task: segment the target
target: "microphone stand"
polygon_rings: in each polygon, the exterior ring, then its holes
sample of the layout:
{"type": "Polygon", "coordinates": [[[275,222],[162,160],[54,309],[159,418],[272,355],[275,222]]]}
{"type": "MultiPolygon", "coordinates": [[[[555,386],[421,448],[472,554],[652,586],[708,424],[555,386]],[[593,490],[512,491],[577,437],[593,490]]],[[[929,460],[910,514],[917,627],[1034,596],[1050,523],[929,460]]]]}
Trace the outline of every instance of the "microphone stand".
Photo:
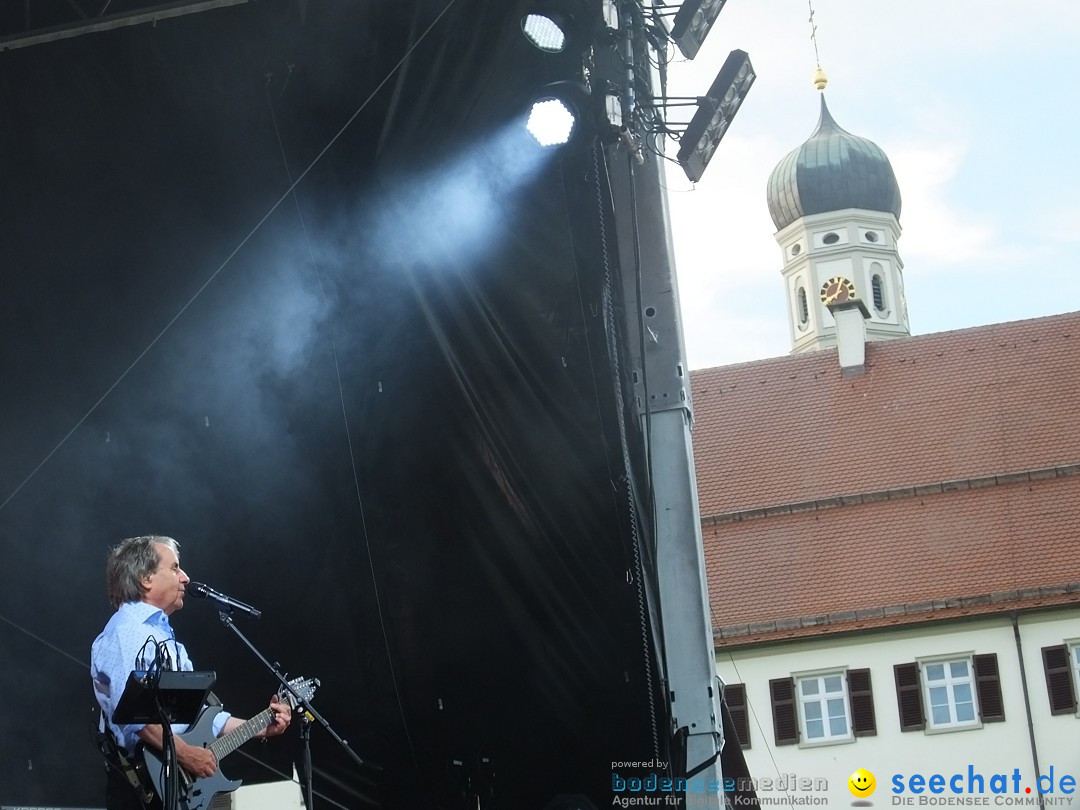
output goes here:
{"type": "Polygon", "coordinates": [[[222,608],[219,612],[219,617],[223,624],[236,635],[274,676],[292,697],[301,713],[301,738],[303,743],[302,760],[303,777],[305,784],[305,798],[307,810],[313,810],[312,771],[310,745],[310,720],[315,719],[359,766],[377,767],[368,763],[353,751],[348,742],[335,732],[326,720],[313,708],[308,700],[301,699],[289,684],[284,674],[261,653],[236,625],[229,608],[222,608]]]}

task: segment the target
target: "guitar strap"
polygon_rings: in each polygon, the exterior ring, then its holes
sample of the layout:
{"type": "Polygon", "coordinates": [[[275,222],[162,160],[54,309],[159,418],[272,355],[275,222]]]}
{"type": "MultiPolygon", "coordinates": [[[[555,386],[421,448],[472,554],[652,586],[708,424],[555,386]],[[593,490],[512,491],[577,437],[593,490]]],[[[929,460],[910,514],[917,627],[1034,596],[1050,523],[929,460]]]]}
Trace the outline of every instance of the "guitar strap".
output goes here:
{"type": "Polygon", "coordinates": [[[155,794],[148,771],[141,757],[132,758],[118,742],[110,729],[107,727],[103,730],[97,730],[96,739],[99,748],[105,759],[107,766],[120,773],[131,786],[143,806],[148,807],[154,800],[155,794]]]}

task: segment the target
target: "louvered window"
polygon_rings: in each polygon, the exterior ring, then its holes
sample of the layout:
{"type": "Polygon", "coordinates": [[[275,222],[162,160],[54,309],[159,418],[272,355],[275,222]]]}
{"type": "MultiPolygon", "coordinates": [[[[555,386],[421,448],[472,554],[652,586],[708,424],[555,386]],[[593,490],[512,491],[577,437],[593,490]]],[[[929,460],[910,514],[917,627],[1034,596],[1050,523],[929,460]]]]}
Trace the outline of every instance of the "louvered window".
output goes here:
{"type": "Polygon", "coordinates": [[[982,722],[996,722],[1005,720],[1005,715],[996,654],[974,655],[972,662],[975,676],[979,715],[982,722]]]}
{"type": "Polygon", "coordinates": [[[913,662],[894,666],[894,674],[896,687],[900,726],[902,732],[921,730],[925,728],[918,668],[918,664],[913,662]]]}
{"type": "Polygon", "coordinates": [[[750,749],[750,732],[749,715],[744,684],[728,684],[724,686],[723,698],[726,703],[741,749],[750,749]]]}
{"type": "Polygon", "coordinates": [[[790,677],[771,680],[769,685],[772,707],[775,745],[793,745],[799,741],[798,732],[798,720],[796,714],[794,690],[794,680],[790,677]]]}
{"type": "Polygon", "coordinates": [[[1051,714],[1055,715],[1075,712],[1077,707],[1076,692],[1076,671],[1080,669],[1080,646],[1060,645],[1042,648],[1042,654],[1051,714]]]}
{"type": "Polygon", "coordinates": [[[875,309],[879,312],[884,312],[886,308],[884,282],[880,275],[875,274],[872,278],[871,283],[873,304],[875,309]]]}
{"type": "Polygon", "coordinates": [[[855,737],[876,735],[876,724],[870,673],[869,669],[849,670],[847,674],[851,711],[852,729],[855,737]]]}
{"type": "Polygon", "coordinates": [[[876,722],[869,669],[858,669],[800,675],[769,681],[776,745],[801,743],[807,745],[850,741],[854,737],[876,735],[876,722]]]}
{"type": "Polygon", "coordinates": [[[925,729],[942,730],[966,728],[989,722],[1004,721],[1005,714],[996,653],[896,665],[894,669],[901,731],[909,731],[925,729]]]}

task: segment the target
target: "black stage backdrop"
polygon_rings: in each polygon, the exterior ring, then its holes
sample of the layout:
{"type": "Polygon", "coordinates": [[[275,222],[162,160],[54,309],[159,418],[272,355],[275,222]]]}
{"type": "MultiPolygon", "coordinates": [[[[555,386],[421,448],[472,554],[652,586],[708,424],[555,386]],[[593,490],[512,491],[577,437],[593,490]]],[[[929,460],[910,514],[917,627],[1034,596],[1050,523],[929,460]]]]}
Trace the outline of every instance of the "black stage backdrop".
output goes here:
{"type": "MultiPolygon", "coordinates": [[[[665,716],[639,561],[650,530],[623,457],[639,458],[641,440],[633,415],[624,412],[619,303],[606,291],[621,287],[602,155],[586,147],[553,155],[523,139],[520,114],[535,87],[573,75],[574,57],[546,58],[520,37],[516,3],[473,0],[263,0],[0,53],[0,683],[7,707],[0,725],[0,804],[101,806],[103,768],[90,739],[89,645],[110,615],[102,581],[105,549],[127,535],[163,532],[179,539],[187,573],[264,610],[262,621],[236,620],[261,650],[290,673],[321,679],[315,705],[368,765],[358,768],[319,726],[311,733],[319,807],[545,808],[566,794],[609,806],[612,762],[666,757],[665,716]]],[[[275,683],[207,603],[190,601],[172,620],[199,668],[215,669],[226,706],[245,716],[264,707],[275,683]]],[[[250,745],[224,762],[227,775],[258,781],[276,778],[253,757],[289,773],[300,746],[294,729],[284,740],[250,745]]]]}

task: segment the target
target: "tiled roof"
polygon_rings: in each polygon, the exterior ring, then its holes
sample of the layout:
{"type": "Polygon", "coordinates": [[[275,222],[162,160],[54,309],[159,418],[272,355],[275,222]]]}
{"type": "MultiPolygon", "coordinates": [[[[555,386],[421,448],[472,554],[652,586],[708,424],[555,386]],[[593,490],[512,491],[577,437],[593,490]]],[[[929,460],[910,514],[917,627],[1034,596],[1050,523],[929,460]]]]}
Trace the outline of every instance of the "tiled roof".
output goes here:
{"type": "Polygon", "coordinates": [[[867,344],[865,374],[842,379],[835,349],[691,372],[691,389],[695,418],[693,437],[701,515],[705,517],[737,511],[858,493],[922,485],[1080,462],[1080,317],[1078,313],[867,344]]]}
{"type": "Polygon", "coordinates": [[[695,412],[694,445],[714,628],[719,644],[740,644],[1049,604],[1080,603],[1080,333],[1080,312],[867,345],[867,371],[860,377],[841,379],[835,349],[695,372],[690,375],[695,412]]]}

